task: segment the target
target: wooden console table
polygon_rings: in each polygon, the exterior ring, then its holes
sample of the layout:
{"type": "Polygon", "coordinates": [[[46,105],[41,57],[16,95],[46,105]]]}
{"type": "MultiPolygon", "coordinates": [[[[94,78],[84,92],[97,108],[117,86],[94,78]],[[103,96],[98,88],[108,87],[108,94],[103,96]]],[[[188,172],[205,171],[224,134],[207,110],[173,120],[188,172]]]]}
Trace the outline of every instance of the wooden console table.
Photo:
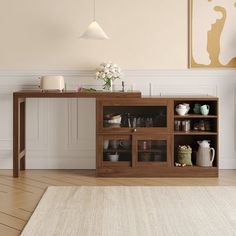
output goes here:
{"type": "Polygon", "coordinates": [[[30,91],[20,91],[13,93],[13,176],[18,178],[19,174],[19,170],[25,170],[26,166],[25,164],[26,158],[25,143],[25,134],[26,124],[25,120],[26,102],[26,98],[125,98],[141,98],[141,92],[82,92],[69,91],[63,92],[52,92],[30,91]]]}

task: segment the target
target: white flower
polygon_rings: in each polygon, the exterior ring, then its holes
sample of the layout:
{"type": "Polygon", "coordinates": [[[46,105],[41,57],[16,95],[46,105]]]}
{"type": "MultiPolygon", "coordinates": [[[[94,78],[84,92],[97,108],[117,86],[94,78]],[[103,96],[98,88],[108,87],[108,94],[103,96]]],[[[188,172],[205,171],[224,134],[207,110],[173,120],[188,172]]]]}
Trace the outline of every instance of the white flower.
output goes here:
{"type": "Polygon", "coordinates": [[[107,63],[101,63],[99,68],[97,70],[96,75],[96,79],[100,79],[105,81],[108,80],[113,80],[122,78],[121,77],[121,71],[119,67],[115,64],[111,63],[113,62],[109,62],[107,63]]]}

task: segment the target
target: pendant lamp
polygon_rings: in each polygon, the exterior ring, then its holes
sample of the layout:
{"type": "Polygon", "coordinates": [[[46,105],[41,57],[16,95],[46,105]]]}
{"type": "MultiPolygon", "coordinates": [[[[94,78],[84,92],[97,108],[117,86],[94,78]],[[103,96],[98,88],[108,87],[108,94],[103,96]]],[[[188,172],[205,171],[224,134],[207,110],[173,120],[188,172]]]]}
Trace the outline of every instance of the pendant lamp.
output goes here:
{"type": "Polygon", "coordinates": [[[99,24],[96,22],[95,17],[95,0],[93,2],[93,19],[92,23],[90,23],[87,29],[80,37],[80,38],[87,39],[97,39],[102,40],[109,39],[109,38],[99,24]]]}

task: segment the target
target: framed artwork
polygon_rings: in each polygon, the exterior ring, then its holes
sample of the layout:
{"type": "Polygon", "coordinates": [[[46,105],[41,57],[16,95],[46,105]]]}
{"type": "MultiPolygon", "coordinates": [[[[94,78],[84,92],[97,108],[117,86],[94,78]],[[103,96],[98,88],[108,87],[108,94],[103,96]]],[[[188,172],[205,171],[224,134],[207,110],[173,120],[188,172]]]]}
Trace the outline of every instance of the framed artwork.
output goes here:
{"type": "Polygon", "coordinates": [[[236,0],[189,0],[189,67],[192,68],[220,68],[227,67],[236,68],[236,0]]]}

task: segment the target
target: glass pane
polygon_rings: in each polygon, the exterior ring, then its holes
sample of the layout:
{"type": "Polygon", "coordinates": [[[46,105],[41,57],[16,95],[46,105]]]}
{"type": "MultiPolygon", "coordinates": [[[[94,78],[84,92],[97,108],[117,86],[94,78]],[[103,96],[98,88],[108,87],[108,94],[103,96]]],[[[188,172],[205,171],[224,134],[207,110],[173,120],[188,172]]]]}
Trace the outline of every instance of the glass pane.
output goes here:
{"type": "Polygon", "coordinates": [[[131,157],[132,153],[131,154],[132,147],[131,140],[123,140],[111,139],[107,139],[103,141],[103,161],[110,161],[114,162],[121,161],[131,161],[131,157]]]}
{"type": "Polygon", "coordinates": [[[165,106],[107,106],[105,107],[104,108],[104,116],[103,121],[104,127],[113,127],[111,128],[118,127],[127,127],[131,128],[140,127],[147,127],[145,128],[154,127],[167,127],[167,107],[165,106]]]}
{"type": "Polygon", "coordinates": [[[167,141],[165,140],[139,140],[138,143],[138,161],[143,162],[166,162],[167,160],[167,141]]]}

